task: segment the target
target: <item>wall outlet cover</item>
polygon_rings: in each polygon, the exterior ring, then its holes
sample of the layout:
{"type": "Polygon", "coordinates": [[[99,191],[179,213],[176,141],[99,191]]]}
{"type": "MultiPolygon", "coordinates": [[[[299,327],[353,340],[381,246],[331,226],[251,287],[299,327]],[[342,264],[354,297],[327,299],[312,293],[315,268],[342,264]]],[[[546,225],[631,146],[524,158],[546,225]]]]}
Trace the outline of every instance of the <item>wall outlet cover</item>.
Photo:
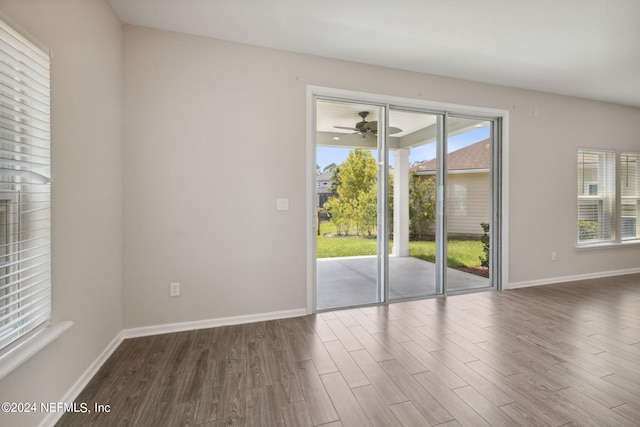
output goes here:
{"type": "Polygon", "coordinates": [[[178,282],[174,282],[170,283],[170,296],[172,297],[176,297],[180,295],[180,283],[178,282]]]}

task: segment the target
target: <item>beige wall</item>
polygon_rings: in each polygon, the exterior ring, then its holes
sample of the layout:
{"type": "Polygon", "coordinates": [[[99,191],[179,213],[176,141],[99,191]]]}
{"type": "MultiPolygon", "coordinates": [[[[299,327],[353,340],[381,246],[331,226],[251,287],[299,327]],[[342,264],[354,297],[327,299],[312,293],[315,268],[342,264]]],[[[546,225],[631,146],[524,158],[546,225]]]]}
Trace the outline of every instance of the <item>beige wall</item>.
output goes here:
{"type": "Polygon", "coordinates": [[[640,268],[640,247],[579,252],[573,250],[576,239],[576,150],[580,146],[626,149],[637,147],[640,130],[640,109],[394,70],[130,26],[125,26],[125,178],[124,325],[131,327],[305,308],[305,217],[306,189],[306,87],[310,85],[510,110],[509,181],[510,234],[509,263],[511,282],[524,282],[606,271],[640,268]],[[168,282],[181,281],[184,294],[178,298],[168,297],[168,282]],[[291,209],[287,212],[275,211],[276,198],[289,197],[291,209]],[[559,261],[550,262],[552,250],[558,253],[559,261]]]}
{"type": "MultiPolygon", "coordinates": [[[[0,0],[0,9],[3,13],[53,51],[52,72],[52,180],[52,238],[53,320],[73,320],[74,326],[40,353],[0,381],[0,401],[21,402],[56,402],[65,394],[122,328],[121,269],[122,184],[122,26],[106,3],[100,0],[0,0]]],[[[11,416],[0,412],[0,426],[33,426],[45,414],[11,416]]]]}

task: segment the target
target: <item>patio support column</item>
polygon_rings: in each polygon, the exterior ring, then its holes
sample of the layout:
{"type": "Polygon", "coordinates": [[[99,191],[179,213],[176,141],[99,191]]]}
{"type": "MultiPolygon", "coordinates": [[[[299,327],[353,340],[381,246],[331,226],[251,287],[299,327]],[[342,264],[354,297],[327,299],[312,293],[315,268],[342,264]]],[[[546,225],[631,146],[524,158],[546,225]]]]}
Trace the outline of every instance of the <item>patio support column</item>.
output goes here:
{"type": "Polygon", "coordinates": [[[394,159],[394,207],[393,242],[392,255],[395,256],[405,257],[409,256],[409,158],[410,149],[402,148],[393,151],[394,159]]]}

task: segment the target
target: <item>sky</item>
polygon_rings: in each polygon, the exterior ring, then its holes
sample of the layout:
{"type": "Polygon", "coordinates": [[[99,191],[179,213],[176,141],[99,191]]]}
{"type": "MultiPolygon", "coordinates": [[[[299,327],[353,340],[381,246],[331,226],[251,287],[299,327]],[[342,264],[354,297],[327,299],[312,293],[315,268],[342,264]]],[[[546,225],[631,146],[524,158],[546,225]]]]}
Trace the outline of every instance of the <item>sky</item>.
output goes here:
{"type": "MultiPolygon", "coordinates": [[[[448,140],[448,151],[451,152],[465,147],[489,137],[490,128],[488,125],[481,128],[478,128],[465,133],[449,137],[448,140]]],[[[316,161],[321,170],[328,165],[332,163],[339,165],[346,159],[351,149],[349,148],[317,147],[316,156],[316,161]]],[[[415,148],[412,147],[409,158],[409,162],[413,163],[417,161],[429,160],[435,158],[436,154],[436,144],[435,142],[415,148]]],[[[393,156],[389,155],[390,166],[393,166],[393,156]]],[[[375,158],[376,152],[372,152],[375,158]]]]}

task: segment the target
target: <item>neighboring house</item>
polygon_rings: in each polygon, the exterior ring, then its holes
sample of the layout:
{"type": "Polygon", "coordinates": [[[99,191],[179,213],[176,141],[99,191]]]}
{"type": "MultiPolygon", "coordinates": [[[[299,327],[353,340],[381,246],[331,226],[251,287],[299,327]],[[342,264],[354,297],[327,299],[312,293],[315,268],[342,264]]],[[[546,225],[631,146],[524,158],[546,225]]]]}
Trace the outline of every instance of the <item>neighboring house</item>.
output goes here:
{"type": "MultiPolygon", "coordinates": [[[[489,176],[490,160],[490,140],[486,139],[448,154],[447,197],[447,208],[448,212],[447,227],[449,233],[453,235],[482,235],[483,231],[480,224],[489,221],[490,215],[490,180],[489,176]]],[[[411,168],[419,175],[435,175],[436,165],[436,159],[417,163],[411,168]]]]}
{"type": "Polygon", "coordinates": [[[331,194],[330,190],[331,186],[331,178],[333,174],[333,171],[318,174],[317,177],[316,202],[316,208],[323,208],[324,204],[329,198],[331,194]]]}

